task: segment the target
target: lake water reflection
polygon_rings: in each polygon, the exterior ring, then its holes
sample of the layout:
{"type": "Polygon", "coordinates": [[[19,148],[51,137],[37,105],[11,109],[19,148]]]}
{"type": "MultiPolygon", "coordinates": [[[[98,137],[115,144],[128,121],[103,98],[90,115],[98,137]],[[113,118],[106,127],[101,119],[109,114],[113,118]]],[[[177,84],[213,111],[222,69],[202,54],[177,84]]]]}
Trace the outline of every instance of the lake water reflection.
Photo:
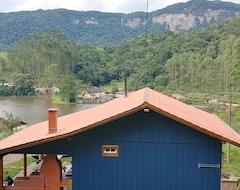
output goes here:
{"type": "Polygon", "coordinates": [[[51,98],[45,97],[0,97],[0,117],[5,117],[5,113],[4,112],[12,113],[14,117],[20,117],[22,121],[26,122],[29,126],[30,125],[44,121],[48,119],[48,109],[51,108],[58,108],[58,116],[61,116],[76,112],[82,110],[90,108],[99,105],[97,104],[66,104],[68,105],[53,104],[51,98]]]}

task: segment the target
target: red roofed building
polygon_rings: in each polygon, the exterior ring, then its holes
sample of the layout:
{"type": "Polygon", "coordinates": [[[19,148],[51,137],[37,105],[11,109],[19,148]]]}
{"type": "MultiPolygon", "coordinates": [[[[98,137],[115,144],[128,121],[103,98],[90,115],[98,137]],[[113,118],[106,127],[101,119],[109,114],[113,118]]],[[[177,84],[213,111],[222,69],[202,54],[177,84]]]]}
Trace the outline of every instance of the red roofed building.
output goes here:
{"type": "Polygon", "coordinates": [[[3,156],[10,153],[37,154],[47,154],[40,170],[40,175],[22,179],[24,183],[17,181],[13,187],[1,187],[0,189],[10,189],[21,190],[22,184],[36,190],[44,189],[51,190],[70,185],[75,190],[83,189],[94,190],[119,190],[128,189],[135,190],[144,189],[155,190],[159,189],[170,190],[220,190],[221,171],[222,143],[228,142],[240,147],[240,136],[225,123],[216,116],[193,107],[148,88],[145,88],[90,109],[71,114],[57,118],[57,109],[49,109],[49,120],[29,127],[5,139],[0,142],[0,176],[3,176],[3,156]],[[69,154],[72,158],[72,178],[69,184],[64,183],[56,156],[58,154],[69,154]],[[29,181],[39,180],[39,184],[37,188],[30,185],[29,181]],[[54,183],[49,179],[55,179],[54,183]],[[50,183],[55,184],[53,188],[50,183]]]}

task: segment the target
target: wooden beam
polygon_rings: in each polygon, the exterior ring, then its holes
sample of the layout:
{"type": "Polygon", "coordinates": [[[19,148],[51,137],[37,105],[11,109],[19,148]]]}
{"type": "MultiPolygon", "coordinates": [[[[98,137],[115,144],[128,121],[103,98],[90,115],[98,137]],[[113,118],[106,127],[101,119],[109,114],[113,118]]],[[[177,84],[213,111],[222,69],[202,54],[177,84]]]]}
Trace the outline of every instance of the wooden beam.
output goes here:
{"type": "Polygon", "coordinates": [[[3,178],[3,157],[0,157],[0,190],[3,190],[3,181],[4,183],[3,178]]]}
{"type": "Polygon", "coordinates": [[[27,177],[27,156],[28,155],[24,154],[24,177],[27,177]]]}

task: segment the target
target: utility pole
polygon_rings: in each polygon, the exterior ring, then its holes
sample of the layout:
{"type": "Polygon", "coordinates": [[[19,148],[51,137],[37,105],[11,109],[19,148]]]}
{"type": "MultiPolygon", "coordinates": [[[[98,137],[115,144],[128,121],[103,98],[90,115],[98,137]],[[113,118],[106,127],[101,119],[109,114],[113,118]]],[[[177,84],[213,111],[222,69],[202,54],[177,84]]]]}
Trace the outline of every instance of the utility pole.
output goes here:
{"type": "Polygon", "coordinates": [[[147,0],[147,4],[146,17],[146,32],[145,30],[146,34],[146,38],[147,37],[148,31],[148,3],[149,5],[148,1],[149,0],[147,0]]]}
{"type": "MultiPolygon", "coordinates": [[[[231,115],[232,100],[232,96],[230,92],[229,95],[229,109],[228,120],[228,124],[231,128],[231,117],[232,113],[231,115]]],[[[228,143],[227,146],[227,163],[230,163],[230,143],[228,143]]]]}

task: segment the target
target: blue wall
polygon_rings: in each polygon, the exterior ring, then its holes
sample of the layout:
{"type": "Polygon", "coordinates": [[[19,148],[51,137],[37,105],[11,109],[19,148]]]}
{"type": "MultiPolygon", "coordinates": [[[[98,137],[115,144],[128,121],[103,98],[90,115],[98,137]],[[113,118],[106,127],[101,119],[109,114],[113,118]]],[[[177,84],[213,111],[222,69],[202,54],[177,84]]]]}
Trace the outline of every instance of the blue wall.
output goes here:
{"type": "Polygon", "coordinates": [[[167,118],[159,114],[152,111],[145,113],[142,111],[75,136],[72,140],[73,144],[73,189],[92,190],[189,190],[220,190],[220,169],[216,168],[198,168],[198,163],[211,164],[221,164],[221,142],[215,139],[167,118]],[[104,144],[113,144],[119,145],[119,157],[101,157],[101,146],[104,144]]]}

